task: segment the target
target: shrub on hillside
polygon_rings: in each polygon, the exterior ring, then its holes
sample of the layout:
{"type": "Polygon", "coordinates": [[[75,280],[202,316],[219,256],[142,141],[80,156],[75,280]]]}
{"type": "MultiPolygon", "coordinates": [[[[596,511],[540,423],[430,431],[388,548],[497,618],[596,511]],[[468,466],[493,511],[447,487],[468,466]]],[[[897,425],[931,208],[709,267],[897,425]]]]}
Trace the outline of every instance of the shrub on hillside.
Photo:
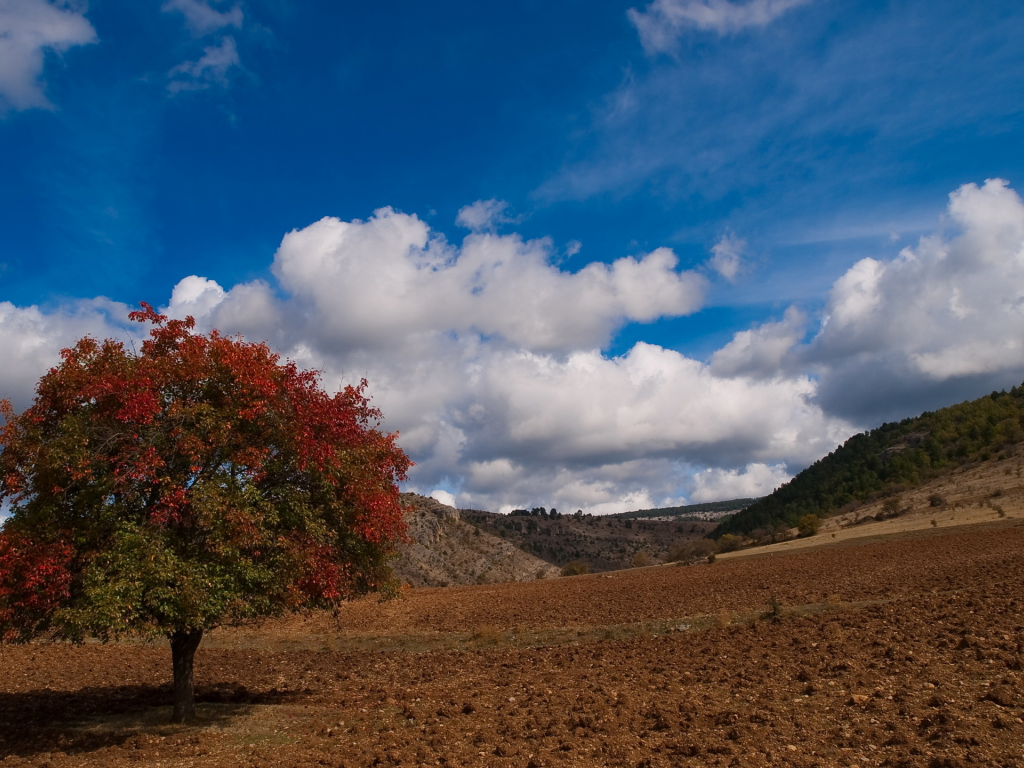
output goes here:
{"type": "Polygon", "coordinates": [[[729,552],[734,551],[740,548],[742,544],[742,537],[727,533],[721,536],[718,541],[718,547],[720,552],[729,552]]]}
{"type": "Polygon", "coordinates": [[[882,505],[881,518],[884,519],[889,519],[898,516],[901,512],[901,501],[899,497],[893,497],[886,500],[882,505]]]}
{"type": "Polygon", "coordinates": [[[564,566],[561,571],[561,576],[575,576],[588,574],[590,571],[589,565],[585,561],[579,560],[574,560],[564,566]]]}
{"type": "Polygon", "coordinates": [[[647,567],[653,565],[654,561],[652,559],[646,552],[640,551],[635,554],[632,560],[632,568],[638,568],[647,567]]]}
{"type": "Polygon", "coordinates": [[[769,543],[771,539],[771,535],[767,527],[762,526],[754,529],[750,532],[749,537],[756,544],[764,544],[769,543]]]}
{"type": "Polygon", "coordinates": [[[817,515],[809,514],[804,516],[799,520],[798,527],[800,537],[807,537],[815,535],[820,529],[822,521],[817,515]]]}
{"type": "Polygon", "coordinates": [[[706,559],[710,555],[715,554],[718,550],[718,545],[713,540],[707,539],[697,539],[699,540],[688,541],[674,547],[669,551],[667,558],[669,562],[675,562],[686,563],[695,562],[706,559]]]}

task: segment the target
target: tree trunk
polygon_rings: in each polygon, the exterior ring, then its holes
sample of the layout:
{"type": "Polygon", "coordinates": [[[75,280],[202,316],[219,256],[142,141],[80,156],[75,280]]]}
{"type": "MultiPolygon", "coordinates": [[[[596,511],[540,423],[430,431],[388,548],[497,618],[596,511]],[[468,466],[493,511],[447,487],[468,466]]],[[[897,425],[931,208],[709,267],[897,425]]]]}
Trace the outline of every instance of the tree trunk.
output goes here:
{"type": "Polygon", "coordinates": [[[203,629],[186,631],[176,631],[170,637],[173,670],[174,704],[172,723],[186,723],[192,721],[195,717],[194,684],[194,656],[202,638],[203,629]]]}

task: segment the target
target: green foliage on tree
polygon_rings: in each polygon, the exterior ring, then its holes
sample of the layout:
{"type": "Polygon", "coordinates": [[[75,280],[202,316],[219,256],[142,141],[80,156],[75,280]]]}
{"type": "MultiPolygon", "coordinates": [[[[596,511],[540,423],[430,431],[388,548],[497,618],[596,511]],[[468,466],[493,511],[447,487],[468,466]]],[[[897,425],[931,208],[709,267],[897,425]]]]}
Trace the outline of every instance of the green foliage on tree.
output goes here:
{"type": "Polygon", "coordinates": [[[725,533],[747,534],[759,528],[768,529],[780,523],[793,528],[807,514],[827,518],[849,503],[860,503],[917,486],[955,466],[995,458],[1024,439],[1024,387],[1015,387],[1009,391],[994,392],[987,396],[902,421],[885,424],[871,431],[853,436],[844,444],[800,473],[791,481],[720,524],[712,535],[719,536],[725,533]]]}
{"type": "Polygon", "coordinates": [[[800,537],[808,537],[817,534],[821,527],[822,521],[817,515],[809,514],[800,518],[798,522],[798,529],[800,537]]]}
{"type": "Polygon", "coordinates": [[[174,720],[187,721],[194,715],[192,662],[203,633],[220,625],[248,622],[302,608],[331,608],[348,598],[392,586],[388,561],[405,529],[396,485],[411,464],[392,436],[374,429],[379,417],[358,386],[331,396],[321,390],[316,375],[279,360],[265,345],[193,330],[193,320],[168,320],[147,305],[132,318],[154,326],[138,354],[116,341],[80,340],[38,384],[35,402],[20,415],[4,402],[5,425],[0,433],[0,498],[9,502],[11,515],[0,532],[0,635],[5,642],[26,641],[40,635],[79,642],[88,637],[167,636],[171,644],[175,686],[174,720]]]}

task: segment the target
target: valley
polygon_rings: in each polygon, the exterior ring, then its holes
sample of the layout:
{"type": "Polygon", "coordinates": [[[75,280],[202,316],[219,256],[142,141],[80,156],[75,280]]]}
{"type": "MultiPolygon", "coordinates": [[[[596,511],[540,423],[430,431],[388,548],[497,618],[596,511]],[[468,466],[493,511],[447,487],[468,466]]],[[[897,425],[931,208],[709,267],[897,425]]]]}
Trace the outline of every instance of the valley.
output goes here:
{"type": "Polygon", "coordinates": [[[599,572],[616,570],[666,560],[674,548],[709,534],[717,526],[714,521],[690,519],[652,520],[614,516],[564,515],[556,517],[502,515],[474,510],[460,510],[461,518],[485,532],[498,537],[524,551],[561,567],[575,561],[584,562],[590,571],[599,572]]]}

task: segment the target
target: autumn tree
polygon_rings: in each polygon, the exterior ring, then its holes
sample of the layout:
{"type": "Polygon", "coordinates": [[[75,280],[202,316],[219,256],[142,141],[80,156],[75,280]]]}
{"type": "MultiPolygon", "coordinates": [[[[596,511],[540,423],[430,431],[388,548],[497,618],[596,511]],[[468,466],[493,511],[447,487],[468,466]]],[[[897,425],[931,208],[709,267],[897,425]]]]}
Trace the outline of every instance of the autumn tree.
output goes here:
{"type": "Polygon", "coordinates": [[[378,430],[380,415],[364,394],[366,382],[330,396],[321,389],[317,375],[282,360],[266,346],[217,333],[197,334],[192,319],[170,321],[145,304],[130,319],[153,326],[137,353],[118,341],[84,338],[62,353],[62,362],[41,378],[33,404],[20,415],[4,400],[5,425],[0,433],[0,498],[9,504],[10,516],[0,532],[0,632],[4,641],[22,642],[41,636],[80,642],[88,637],[167,636],[172,650],[175,723],[194,718],[193,659],[204,632],[221,625],[249,622],[303,608],[333,608],[347,598],[390,587],[388,560],[405,529],[396,486],[411,464],[393,435],[378,430]]]}

